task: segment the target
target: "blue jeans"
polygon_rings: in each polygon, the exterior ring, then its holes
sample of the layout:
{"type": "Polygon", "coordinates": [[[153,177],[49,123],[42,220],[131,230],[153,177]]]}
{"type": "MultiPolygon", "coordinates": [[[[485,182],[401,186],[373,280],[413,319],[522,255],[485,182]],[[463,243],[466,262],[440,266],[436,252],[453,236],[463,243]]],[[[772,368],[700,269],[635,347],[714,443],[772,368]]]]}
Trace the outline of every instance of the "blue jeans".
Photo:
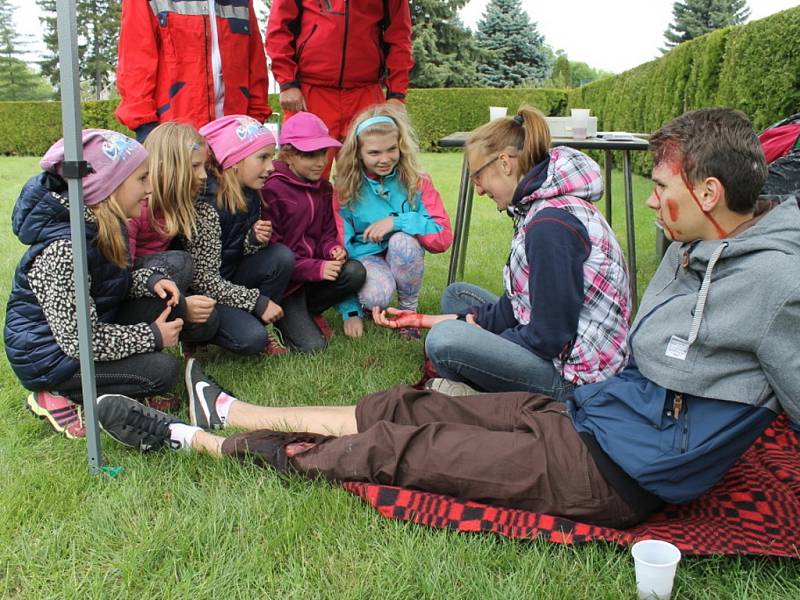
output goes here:
{"type": "MultiPolygon", "coordinates": [[[[542,358],[527,349],[496,334],[462,321],[450,320],[436,324],[426,336],[425,351],[439,374],[448,379],[464,382],[480,390],[490,392],[525,391],[544,394],[562,402],[574,388],[572,384],[564,380],[551,361],[542,358]]],[[[497,300],[497,296],[477,286],[464,283],[454,283],[446,289],[441,301],[442,313],[447,314],[463,311],[470,307],[497,300]]]]}
{"type": "MultiPolygon", "coordinates": [[[[230,279],[233,283],[260,290],[261,294],[280,304],[291,277],[294,265],[294,255],[285,245],[276,243],[270,245],[254,254],[242,258],[235,273],[230,279]]],[[[265,326],[261,319],[250,312],[238,308],[217,304],[216,309],[219,316],[219,327],[215,336],[210,342],[238,354],[254,355],[263,351],[267,340],[265,326]]]]}

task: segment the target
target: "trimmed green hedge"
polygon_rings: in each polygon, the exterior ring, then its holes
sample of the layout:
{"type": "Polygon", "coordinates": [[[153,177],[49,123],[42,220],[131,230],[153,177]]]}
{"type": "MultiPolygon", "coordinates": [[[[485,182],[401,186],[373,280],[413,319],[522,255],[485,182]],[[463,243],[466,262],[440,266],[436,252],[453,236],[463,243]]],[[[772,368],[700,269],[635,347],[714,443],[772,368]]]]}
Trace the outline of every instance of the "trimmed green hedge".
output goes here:
{"type": "MultiPolygon", "coordinates": [[[[800,109],[800,8],[793,8],[746,25],[719,30],[679,45],[664,57],[644,64],[624,73],[568,92],[568,106],[590,108],[598,118],[599,129],[609,131],[653,132],[664,123],[688,110],[713,106],[727,106],[737,108],[749,115],[756,129],[762,129],[800,109]]],[[[639,171],[649,171],[648,156],[635,152],[634,161],[639,171]]]]}
{"type": "MultiPolygon", "coordinates": [[[[488,119],[488,106],[493,105],[508,106],[511,111],[524,102],[532,103],[549,115],[562,114],[567,104],[566,92],[559,90],[537,89],[415,89],[409,91],[408,100],[409,114],[419,134],[422,149],[429,150],[435,148],[435,141],[450,133],[472,129],[488,119]]],[[[60,102],[0,102],[0,155],[42,155],[52,143],[62,136],[60,102]]],[[[117,122],[113,114],[119,100],[83,102],[83,126],[112,129],[131,135],[129,130],[117,122]]],[[[274,111],[279,111],[278,96],[272,94],[269,99],[274,111]]]]}
{"type": "Polygon", "coordinates": [[[407,101],[409,116],[418,134],[421,148],[425,150],[436,149],[435,142],[448,134],[459,131],[468,131],[489,120],[489,106],[507,106],[511,115],[523,103],[534,105],[548,115],[563,115],[567,104],[566,92],[562,90],[518,88],[508,89],[474,88],[455,88],[453,89],[417,89],[409,90],[407,101]]]}
{"type": "MultiPolygon", "coordinates": [[[[507,106],[511,112],[524,102],[536,106],[549,115],[564,115],[568,106],[588,107],[598,116],[600,129],[651,132],[670,119],[694,108],[722,105],[741,109],[751,117],[756,128],[760,129],[800,109],[800,10],[799,6],[746,25],[716,31],[678,46],[665,56],[618,75],[569,91],[550,89],[415,89],[408,92],[408,109],[424,150],[435,149],[435,141],[452,132],[469,130],[487,121],[489,105],[507,106]]],[[[42,155],[51,144],[61,136],[60,102],[0,102],[0,155],[42,155]]],[[[113,116],[117,100],[83,103],[83,127],[103,127],[129,133],[113,116]]],[[[640,170],[649,169],[645,153],[635,153],[634,160],[640,170]]],[[[273,95],[269,100],[274,110],[278,109],[277,97],[273,95]]]]}

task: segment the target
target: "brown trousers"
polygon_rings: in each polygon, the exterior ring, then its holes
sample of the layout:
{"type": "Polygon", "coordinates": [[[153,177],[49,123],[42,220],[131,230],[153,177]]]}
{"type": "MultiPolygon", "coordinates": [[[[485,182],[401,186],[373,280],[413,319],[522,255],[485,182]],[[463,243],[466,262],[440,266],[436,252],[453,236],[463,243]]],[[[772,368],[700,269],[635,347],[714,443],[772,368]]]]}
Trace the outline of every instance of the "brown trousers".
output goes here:
{"type": "Polygon", "coordinates": [[[461,499],[545,513],[600,525],[623,528],[635,524],[643,517],[626,504],[601,474],[566,413],[565,405],[546,396],[521,392],[485,394],[454,398],[431,390],[420,391],[408,386],[396,386],[387,390],[364,397],[355,409],[359,434],[332,439],[292,458],[292,464],[299,472],[311,477],[321,476],[333,481],[362,481],[403,487],[450,495],[461,499]]]}

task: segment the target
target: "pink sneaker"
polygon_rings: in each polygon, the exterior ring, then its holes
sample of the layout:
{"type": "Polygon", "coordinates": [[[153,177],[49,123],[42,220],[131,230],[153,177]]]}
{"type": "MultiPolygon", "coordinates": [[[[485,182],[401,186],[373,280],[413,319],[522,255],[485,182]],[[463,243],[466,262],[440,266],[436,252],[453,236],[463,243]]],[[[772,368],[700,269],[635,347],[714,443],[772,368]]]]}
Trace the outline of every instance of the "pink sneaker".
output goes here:
{"type": "Polygon", "coordinates": [[[317,326],[320,330],[325,339],[330,340],[334,336],[334,332],[331,326],[325,318],[320,314],[312,315],[312,319],[317,326]]]}
{"type": "Polygon", "coordinates": [[[80,439],[86,436],[80,407],[63,396],[46,391],[32,392],[27,399],[27,406],[32,413],[42,419],[46,419],[57,432],[62,433],[69,439],[80,439]]]}

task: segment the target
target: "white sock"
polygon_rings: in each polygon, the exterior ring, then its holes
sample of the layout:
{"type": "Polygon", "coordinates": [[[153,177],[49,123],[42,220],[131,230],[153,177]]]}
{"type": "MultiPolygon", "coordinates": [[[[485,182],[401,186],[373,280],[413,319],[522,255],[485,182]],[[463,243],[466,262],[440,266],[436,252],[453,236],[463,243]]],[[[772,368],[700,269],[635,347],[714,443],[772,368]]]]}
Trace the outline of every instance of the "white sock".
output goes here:
{"type": "Polygon", "coordinates": [[[226,425],[228,414],[233,402],[237,400],[236,398],[224,392],[221,392],[215,401],[215,409],[223,425],[226,425]]]}
{"type": "Polygon", "coordinates": [[[171,441],[180,449],[190,451],[193,438],[197,432],[202,431],[201,428],[182,423],[173,423],[169,425],[171,441]]]}

